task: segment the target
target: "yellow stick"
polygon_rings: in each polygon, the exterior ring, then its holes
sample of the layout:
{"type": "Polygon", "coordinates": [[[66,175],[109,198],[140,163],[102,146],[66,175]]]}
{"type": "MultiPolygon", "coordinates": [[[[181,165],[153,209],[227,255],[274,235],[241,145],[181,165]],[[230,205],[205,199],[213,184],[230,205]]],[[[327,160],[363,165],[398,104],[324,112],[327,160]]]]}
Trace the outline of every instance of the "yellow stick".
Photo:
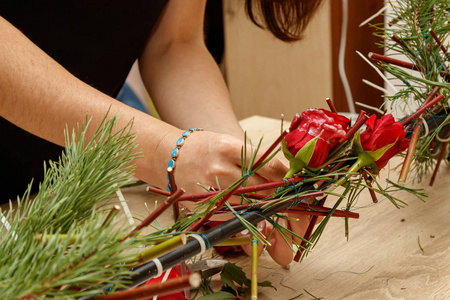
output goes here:
{"type": "Polygon", "coordinates": [[[230,238],[219,243],[215,246],[237,246],[246,245],[250,244],[251,240],[247,237],[238,237],[236,238],[230,238]]]}
{"type": "MultiPolygon", "coordinates": [[[[57,235],[52,234],[46,235],[38,234],[37,236],[37,240],[40,242],[44,242],[46,245],[50,239],[55,237],[57,235]]],[[[59,234],[58,237],[58,239],[60,242],[65,240],[68,238],[67,234],[59,234]]],[[[71,244],[75,243],[77,237],[76,235],[72,235],[69,243],[71,244]]]]}
{"type": "Polygon", "coordinates": [[[144,262],[159,256],[167,252],[186,244],[186,234],[181,234],[181,235],[173,237],[163,242],[156,245],[151,248],[144,251],[135,256],[134,258],[127,262],[128,263],[144,262]]]}
{"type": "Polygon", "coordinates": [[[251,276],[251,300],[255,300],[258,299],[258,288],[257,273],[258,253],[258,241],[252,235],[252,255],[251,276]]]}

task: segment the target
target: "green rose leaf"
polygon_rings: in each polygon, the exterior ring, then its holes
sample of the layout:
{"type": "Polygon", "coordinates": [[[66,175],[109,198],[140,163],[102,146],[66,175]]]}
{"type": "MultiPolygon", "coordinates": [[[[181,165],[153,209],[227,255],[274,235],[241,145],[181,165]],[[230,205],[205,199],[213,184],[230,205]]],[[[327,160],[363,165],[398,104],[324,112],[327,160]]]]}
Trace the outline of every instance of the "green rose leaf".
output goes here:
{"type": "Polygon", "coordinates": [[[245,284],[245,285],[250,286],[250,281],[246,276],[244,271],[239,267],[235,264],[231,263],[227,263],[224,267],[222,272],[221,273],[221,280],[226,284],[236,290],[236,287],[235,282],[239,285],[241,286],[245,284]]]}

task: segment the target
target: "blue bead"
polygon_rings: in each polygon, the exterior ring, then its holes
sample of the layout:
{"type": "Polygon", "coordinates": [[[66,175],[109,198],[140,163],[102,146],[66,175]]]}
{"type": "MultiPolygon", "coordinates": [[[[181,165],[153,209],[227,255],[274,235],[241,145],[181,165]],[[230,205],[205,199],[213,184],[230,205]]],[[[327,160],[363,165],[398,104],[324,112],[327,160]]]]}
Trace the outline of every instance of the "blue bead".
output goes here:
{"type": "Polygon", "coordinates": [[[170,186],[171,185],[167,184],[166,188],[169,193],[170,191],[170,186]]]}
{"type": "Polygon", "coordinates": [[[175,161],[174,160],[170,160],[168,164],[168,167],[174,168],[175,164],[175,161]]]}
{"type": "Polygon", "coordinates": [[[186,137],[192,132],[189,130],[185,130],[187,131],[183,132],[182,136],[185,137],[186,137]]]}
{"type": "Polygon", "coordinates": [[[172,158],[176,158],[178,156],[179,150],[178,148],[174,148],[172,151],[172,158]]]}
{"type": "Polygon", "coordinates": [[[176,144],[178,147],[178,148],[182,146],[184,142],[185,139],[182,137],[183,138],[179,138],[176,143],[176,144]]]}

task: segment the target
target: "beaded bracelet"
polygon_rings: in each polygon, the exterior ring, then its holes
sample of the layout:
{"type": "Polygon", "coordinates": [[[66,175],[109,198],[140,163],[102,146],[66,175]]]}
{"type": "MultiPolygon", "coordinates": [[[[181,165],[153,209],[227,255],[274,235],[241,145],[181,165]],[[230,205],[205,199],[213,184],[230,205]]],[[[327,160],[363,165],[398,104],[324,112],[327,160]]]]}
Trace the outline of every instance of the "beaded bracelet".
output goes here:
{"type": "MultiPolygon", "coordinates": [[[[176,147],[172,150],[171,155],[172,159],[169,161],[168,166],[170,168],[175,169],[175,163],[179,155],[179,152],[181,148],[184,144],[186,139],[189,137],[192,132],[197,131],[203,131],[203,129],[201,128],[189,128],[189,129],[184,132],[183,131],[182,137],[178,139],[176,143],[176,147]]],[[[171,191],[169,175],[167,175],[167,180],[169,180],[169,184],[167,185],[167,189],[169,192],[171,191]]]]}

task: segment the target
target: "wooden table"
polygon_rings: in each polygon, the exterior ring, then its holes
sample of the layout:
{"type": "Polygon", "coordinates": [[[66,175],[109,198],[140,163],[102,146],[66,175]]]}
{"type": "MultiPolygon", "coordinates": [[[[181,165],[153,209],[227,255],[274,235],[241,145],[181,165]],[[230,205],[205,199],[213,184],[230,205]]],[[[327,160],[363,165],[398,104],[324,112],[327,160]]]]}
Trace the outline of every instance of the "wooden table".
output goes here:
{"type": "MultiPolygon", "coordinates": [[[[258,277],[260,281],[268,280],[278,289],[260,288],[259,299],[288,299],[303,293],[298,299],[312,299],[306,291],[317,297],[328,299],[450,299],[450,180],[449,170],[442,165],[433,187],[428,187],[428,180],[419,184],[409,184],[410,187],[426,189],[428,196],[426,204],[404,192],[395,194],[409,205],[405,208],[397,209],[385,198],[373,206],[368,190],[363,192],[358,202],[360,219],[350,221],[350,234],[348,242],[344,235],[344,220],[333,217],[313,252],[300,263],[292,262],[289,271],[274,263],[266,252],[259,259],[258,277]]],[[[264,135],[263,147],[268,147],[280,134],[280,121],[253,115],[240,123],[255,142],[264,135]]],[[[156,199],[163,199],[159,196],[147,194],[142,186],[123,191],[132,212],[146,214],[144,202],[151,207],[156,199]]],[[[229,259],[242,267],[250,277],[250,258],[245,256],[229,259]]],[[[398,176],[397,172],[384,170],[379,182],[383,183],[386,176],[396,181],[398,176]]],[[[162,225],[171,223],[170,212],[160,219],[162,225]]],[[[219,284],[220,277],[216,276],[212,280],[219,284]]]]}
{"type": "MultiPolygon", "coordinates": [[[[418,184],[409,183],[410,187],[425,188],[429,196],[426,204],[404,192],[396,195],[410,206],[397,210],[386,198],[374,206],[367,190],[363,192],[358,202],[360,219],[350,219],[350,236],[348,242],[344,235],[344,221],[340,218],[333,218],[313,252],[300,263],[292,263],[289,270],[285,269],[273,262],[266,252],[259,258],[258,277],[260,281],[269,280],[277,289],[267,288],[259,288],[259,299],[274,299],[285,300],[303,294],[299,299],[312,299],[306,292],[315,296],[332,299],[450,299],[450,180],[449,170],[442,165],[433,187],[428,187],[428,181],[418,184]]],[[[263,117],[255,116],[240,122],[250,137],[256,142],[264,135],[263,148],[269,146],[280,134],[280,121],[263,117]]],[[[146,203],[151,210],[157,200],[162,201],[163,197],[146,192],[144,186],[125,189],[122,191],[134,216],[147,216],[146,203]]],[[[243,267],[250,278],[250,259],[246,255],[229,260],[243,267]]],[[[172,222],[171,212],[167,212],[157,220],[164,227],[172,222]]],[[[380,182],[387,176],[396,181],[398,176],[397,172],[383,170],[380,182]]],[[[217,274],[213,279],[213,285],[220,284],[217,274]]]]}

